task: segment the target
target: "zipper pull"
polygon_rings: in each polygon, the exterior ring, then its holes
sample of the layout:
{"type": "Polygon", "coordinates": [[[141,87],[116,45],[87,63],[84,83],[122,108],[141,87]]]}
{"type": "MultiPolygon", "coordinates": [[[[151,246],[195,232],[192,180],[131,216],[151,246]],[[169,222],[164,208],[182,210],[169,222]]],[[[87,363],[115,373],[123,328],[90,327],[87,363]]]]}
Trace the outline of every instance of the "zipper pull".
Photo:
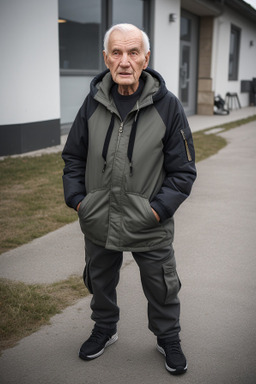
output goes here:
{"type": "Polygon", "coordinates": [[[102,173],[104,173],[106,169],[107,163],[105,159],[103,169],[102,168],[102,173]]]}
{"type": "Polygon", "coordinates": [[[187,140],[185,134],[183,130],[179,131],[181,132],[185,145],[186,152],[188,160],[188,161],[192,161],[192,156],[191,156],[187,140]]]}
{"type": "Polygon", "coordinates": [[[123,122],[122,122],[119,128],[119,135],[122,134],[123,130],[123,122]]]}
{"type": "Polygon", "coordinates": [[[131,161],[130,164],[130,176],[133,176],[133,165],[131,161]]]}

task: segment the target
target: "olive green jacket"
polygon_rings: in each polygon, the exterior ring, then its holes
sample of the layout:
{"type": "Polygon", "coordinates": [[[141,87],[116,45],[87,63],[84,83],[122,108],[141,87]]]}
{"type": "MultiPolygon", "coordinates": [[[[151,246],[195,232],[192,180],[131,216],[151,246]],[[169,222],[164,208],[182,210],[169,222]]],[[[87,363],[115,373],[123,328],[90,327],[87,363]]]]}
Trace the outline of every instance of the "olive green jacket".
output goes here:
{"type": "Polygon", "coordinates": [[[191,132],[181,104],[175,96],[167,90],[163,78],[156,72],[148,68],[141,74],[145,83],[141,96],[132,110],[122,122],[110,92],[113,82],[109,71],[100,74],[92,81],[90,92],[79,111],[71,129],[62,155],[65,162],[63,179],[66,204],[74,208],[81,202],[78,214],[82,231],[87,238],[96,244],[110,249],[122,251],[146,251],[164,247],[172,242],[174,230],[173,214],[179,206],[189,195],[196,176],[194,150],[191,132]],[[156,220],[152,208],[156,211],[161,218],[160,223],[156,220]]]}

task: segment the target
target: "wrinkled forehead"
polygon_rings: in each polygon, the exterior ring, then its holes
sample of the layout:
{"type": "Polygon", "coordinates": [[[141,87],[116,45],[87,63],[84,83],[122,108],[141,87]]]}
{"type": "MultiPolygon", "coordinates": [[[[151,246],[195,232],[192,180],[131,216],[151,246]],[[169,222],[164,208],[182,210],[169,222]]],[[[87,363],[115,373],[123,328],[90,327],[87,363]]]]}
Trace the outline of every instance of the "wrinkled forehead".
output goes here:
{"type": "Polygon", "coordinates": [[[125,32],[117,30],[114,30],[111,34],[109,39],[108,50],[112,50],[116,48],[125,49],[134,49],[136,48],[140,50],[143,49],[143,43],[142,34],[140,30],[137,30],[125,32]]]}

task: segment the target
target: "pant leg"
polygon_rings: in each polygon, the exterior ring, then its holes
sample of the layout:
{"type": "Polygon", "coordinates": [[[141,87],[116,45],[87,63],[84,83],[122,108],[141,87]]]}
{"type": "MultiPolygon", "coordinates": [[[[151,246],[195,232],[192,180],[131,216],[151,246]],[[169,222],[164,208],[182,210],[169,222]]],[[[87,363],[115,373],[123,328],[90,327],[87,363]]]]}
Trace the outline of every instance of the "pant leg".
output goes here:
{"type": "Polygon", "coordinates": [[[139,266],[143,290],[148,301],[148,312],[149,328],[157,337],[169,337],[176,336],[180,331],[179,317],[180,315],[180,302],[177,295],[180,289],[181,285],[176,269],[176,263],[172,245],[161,249],[148,252],[134,252],[133,256],[138,265],[139,266]]]}
{"type": "Polygon", "coordinates": [[[86,264],[84,274],[84,278],[85,284],[89,290],[93,295],[91,302],[92,313],[91,318],[95,321],[98,326],[111,329],[115,327],[119,319],[119,308],[117,304],[116,288],[119,281],[120,269],[122,264],[123,256],[122,252],[111,251],[96,245],[87,239],[85,239],[85,258],[86,264]]]}

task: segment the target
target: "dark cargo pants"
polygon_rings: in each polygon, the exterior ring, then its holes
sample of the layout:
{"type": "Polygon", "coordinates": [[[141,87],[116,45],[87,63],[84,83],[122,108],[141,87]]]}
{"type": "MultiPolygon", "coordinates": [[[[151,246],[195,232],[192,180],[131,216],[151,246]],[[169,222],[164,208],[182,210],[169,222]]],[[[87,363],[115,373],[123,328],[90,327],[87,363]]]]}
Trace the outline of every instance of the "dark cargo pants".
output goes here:
{"type": "MultiPolygon", "coordinates": [[[[156,336],[163,337],[173,336],[178,334],[180,330],[179,320],[180,310],[180,303],[177,295],[181,285],[176,269],[176,264],[172,245],[164,248],[148,252],[132,252],[133,256],[140,269],[140,273],[143,290],[148,302],[148,314],[149,328],[156,336]]],[[[86,264],[84,272],[84,278],[85,284],[89,290],[93,295],[91,302],[92,315],[91,318],[95,321],[97,325],[106,328],[115,328],[119,318],[119,308],[117,304],[116,288],[119,281],[120,271],[123,259],[123,253],[106,249],[96,245],[87,239],[85,241],[85,256],[86,264]]]]}

